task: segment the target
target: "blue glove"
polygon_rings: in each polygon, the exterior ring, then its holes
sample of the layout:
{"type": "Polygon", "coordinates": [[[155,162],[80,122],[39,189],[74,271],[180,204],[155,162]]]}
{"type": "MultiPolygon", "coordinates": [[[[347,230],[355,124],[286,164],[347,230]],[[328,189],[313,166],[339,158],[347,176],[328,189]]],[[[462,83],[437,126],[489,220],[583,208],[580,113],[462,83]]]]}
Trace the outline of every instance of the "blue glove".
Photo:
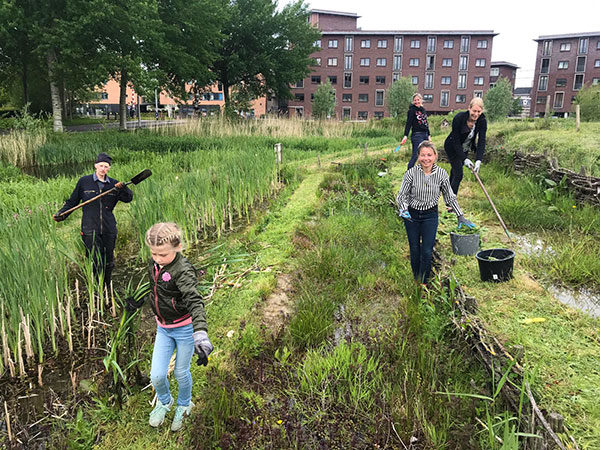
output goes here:
{"type": "Polygon", "coordinates": [[[466,158],[464,161],[464,166],[469,167],[467,168],[472,169],[474,168],[474,164],[473,163],[470,159],[466,158]]]}
{"type": "Polygon", "coordinates": [[[480,169],[481,164],[481,160],[476,160],[473,171],[476,173],[478,173],[480,169]]]}
{"type": "Polygon", "coordinates": [[[467,228],[472,229],[476,227],[476,225],[472,222],[466,219],[464,215],[462,215],[458,217],[458,227],[459,231],[464,225],[467,228]]]}
{"type": "Polygon", "coordinates": [[[400,212],[400,217],[407,220],[411,220],[412,219],[410,214],[408,210],[404,210],[400,212]]]}
{"type": "Polygon", "coordinates": [[[213,350],[213,347],[209,339],[206,331],[202,330],[193,333],[194,345],[195,353],[198,354],[198,359],[197,364],[206,366],[208,363],[208,357],[213,350]]]}

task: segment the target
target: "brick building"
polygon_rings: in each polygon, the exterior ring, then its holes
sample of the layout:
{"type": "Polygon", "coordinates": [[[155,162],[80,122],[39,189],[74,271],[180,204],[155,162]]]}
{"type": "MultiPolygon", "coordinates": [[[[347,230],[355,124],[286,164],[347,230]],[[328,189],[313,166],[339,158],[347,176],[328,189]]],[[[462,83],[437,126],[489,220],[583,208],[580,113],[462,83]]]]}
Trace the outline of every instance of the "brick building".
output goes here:
{"type": "Polygon", "coordinates": [[[458,109],[466,109],[471,98],[482,95],[488,88],[490,80],[490,68],[493,39],[497,34],[491,31],[364,31],[357,27],[358,16],[352,13],[312,10],[310,20],[323,34],[317,44],[322,49],[312,54],[315,61],[311,74],[292,88],[294,98],[288,105],[290,115],[312,115],[311,98],[319,85],[329,79],[336,92],[336,114],[338,118],[363,120],[374,117],[379,118],[389,115],[386,105],[386,91],[390,84],[401,76],[410,78],[417,91],[423,94],[425,108],[431,113],[446,113],[458,109]]]}
{"type": "Polygon", "coordinates": [[[600,83],[600,32],[539,36],[536,40],[538,44],[532,94],[532,105],[530,113],[531,117],[544,117],[547,112],[559,116],[567,116],[571,111],[571,105],[579,90],[585,85],[596,84],[600,83]]]}
{"type": "Polygon", "coordinates": [[[509,62],[501,61],[491,62],[490,79],[489,88],[494,87],[499,77],[503,77],[505,78],[511,83],[513,91],[515,89],[516,75],[517,70],[519,67],[515,64],[509,62]]]}

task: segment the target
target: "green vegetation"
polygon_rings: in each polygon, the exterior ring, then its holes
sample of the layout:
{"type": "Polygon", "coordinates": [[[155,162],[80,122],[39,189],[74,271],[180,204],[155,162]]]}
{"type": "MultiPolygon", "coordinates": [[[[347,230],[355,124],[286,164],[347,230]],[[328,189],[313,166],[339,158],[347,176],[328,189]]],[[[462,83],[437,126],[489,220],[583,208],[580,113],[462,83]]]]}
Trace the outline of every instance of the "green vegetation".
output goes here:
{"type": "Polygon", "coordinates": [[[513,89],[511,84],[505,77],[500,77],[493,88],[489,89],[484,96],[485,111],[490,121],[506,118],[510,111],[513,103],[512,92],[513,89]]]}
{"type": "Polygon", "coordinates": [[[575,101],[576,104],[580,105],[581,120],[589,122],[594,121],[600,121],[600,88],[599,84],[594,86],[584,86],[577,95],[575,101]]]}
{"type": "Polygon", "coordinates": [[[315,92],[312,108],[313,108],[313,117],[320,119],[329,118],[335,115],[335,110],[336,104],[335,93],[329,80],[327,82],[320,85],[315,92]]]}
{"type": "Polygon", "coordinates": [[[415,92],[415,88],[410,78],[406,77],[401,77],[393,83],[388,89],[386,95],[387,106],[391,117],[399,119],[405,117],[409,107],[412,101],[412,97],[415,92]]]}

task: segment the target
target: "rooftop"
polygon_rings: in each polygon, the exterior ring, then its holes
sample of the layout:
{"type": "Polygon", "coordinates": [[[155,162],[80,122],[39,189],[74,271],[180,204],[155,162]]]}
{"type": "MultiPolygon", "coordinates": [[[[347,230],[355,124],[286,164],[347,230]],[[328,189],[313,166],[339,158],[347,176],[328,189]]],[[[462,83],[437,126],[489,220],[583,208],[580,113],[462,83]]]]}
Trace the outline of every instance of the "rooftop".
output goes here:
{"type": "Polygon", "coordinates": [[[313,9],[309,11],[312,13],[325,14],[332,15],[345,16],[358,18],[359,17],[356,13],[352,13],[335,11],[325,10],[313,9]]]}
{"type": "Polygon", "coordinates": [[[583,37],[600,36],[600,31],[595,32],[588,32],[572,33],[566,34],[550,35],[546,35],[540,36],[536,39],[534,41],[557,39],[578,38],[583,37]]]}
{"type": "Polygon", "coordinates": [[[520,67],[513,63],[508,62],[504,61],[492,61],[490,65],[493,66],[506,66],[511,67],[516,69],[520,68],[520,67]]]}
{"type": "Polygon", "coordinates": [[[320,30],[322,34],[339,35],[349,34],[358,35],[490,35],[494,36],[499,35],[492,30],[362,30],[349,30],[345,31],[335,30],[320,30]]]}

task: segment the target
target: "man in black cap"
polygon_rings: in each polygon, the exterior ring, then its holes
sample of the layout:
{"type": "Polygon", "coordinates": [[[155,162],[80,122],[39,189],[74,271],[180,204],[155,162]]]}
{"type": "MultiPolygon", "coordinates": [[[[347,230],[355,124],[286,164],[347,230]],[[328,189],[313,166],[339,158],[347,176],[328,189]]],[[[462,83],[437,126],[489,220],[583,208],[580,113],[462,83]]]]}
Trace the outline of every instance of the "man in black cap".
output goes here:
{"type": "Polygon", "coordinates": [[[104,284],[109,287],[114,263],[114,251],[117,233],[116,221],[112,211],[118,201],[131,202],[133,195],[132,191],[121,182],[107,176],[111,166],[111,157],[105,153],[99,153],[95,165],[95,173],[80,178],[73,192],[62,208],[52,218],[58,222],[66,219],[70,215],[61,213],[100,194],[113,188],[118,189],[82,207],[83,211],[81,226],[81,234],[86,250],[86,256],[92,257],[94,273],[98,276],[102,271],[104,275],[104,284]]]}

